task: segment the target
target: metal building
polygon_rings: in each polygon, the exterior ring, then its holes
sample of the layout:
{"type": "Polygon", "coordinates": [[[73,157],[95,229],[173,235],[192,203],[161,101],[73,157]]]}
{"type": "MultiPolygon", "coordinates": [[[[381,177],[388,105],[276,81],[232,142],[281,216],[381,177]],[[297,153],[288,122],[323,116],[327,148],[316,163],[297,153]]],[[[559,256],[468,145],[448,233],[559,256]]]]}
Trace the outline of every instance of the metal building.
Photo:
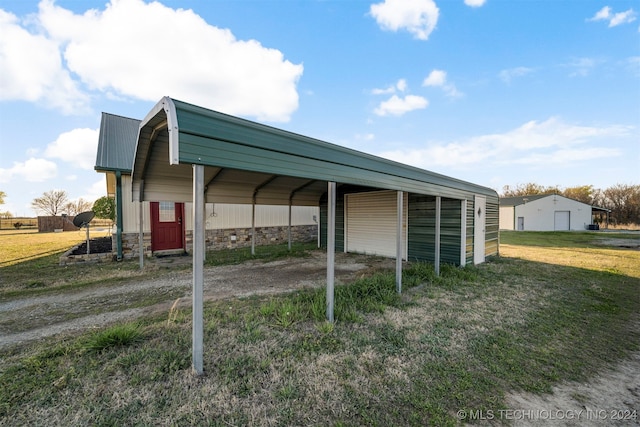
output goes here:
{"type": "Polygon", "coordinates": [[[334,250],[377,253],[396,258],[396,287],[401,291],[402,259],[432,261],[438,271],[441,261],[459,265],[484,262],[485,257],[498,253],[498,194],[491,189],[282,130],[245,120],[165,97],[157,103],[140,124],[132,171],[132,196],[135,201],[167,200],[177,202],[192,202],[194,231],[193,254],[193,364],[195,372],[202,372],[202,308],[204,225],[205,202],[263,204],[293,206],[320,206],[322,244],[327,248],[327,319],[333,322],[334,250]]]}
{"type": "MultiPolygon", "coordinates": [[[[117,259],[190,251],[193,226],[192,203],[178,203],[160,198],[153,201],[133,202],[131,190],[131,174],[140,122],[139,120],[106,113],[102,113],[95,170],[105,174],[107,194],[115,199],[117,211],[115,229],[112,240],[117,259]],[[142,223],[143,243],[138,240],[142,223]]],[[[294,206],[290,213],[286,206],[260,205],[253,207],[249,204],[206,203],[205,224],[207,236],[207,249],[236,248],[255,244],[254,237],[258,244],[284,242],[289,237],[284,229],[290,224],[295,239],[304,241],[317,239],[318,206],[294,206]]]]}

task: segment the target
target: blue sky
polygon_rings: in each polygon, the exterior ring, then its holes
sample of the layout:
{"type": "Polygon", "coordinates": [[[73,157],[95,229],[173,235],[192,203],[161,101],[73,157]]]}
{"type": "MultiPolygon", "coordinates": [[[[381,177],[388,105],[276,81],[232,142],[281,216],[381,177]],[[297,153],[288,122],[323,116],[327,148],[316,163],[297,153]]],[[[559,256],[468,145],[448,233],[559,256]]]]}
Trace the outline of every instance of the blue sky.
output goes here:
{"type": "Polygon", "coordinates": [[[590,184],[603,189],[616,184],[640,184],[640,5],[639,1],[447,0],[303,1],[212,1],[166,0],[59,1],[0,0],[0,189],[8,195],[0,209],[18,216],[32,216],[31,201],[49,189],[65,189],[71,199],[93,200],[105,194],[104,177],[93,170],[101,111],[141,119],[164,95],[501,190],[503,186],[529,182],[566,187],[590,184]]]}

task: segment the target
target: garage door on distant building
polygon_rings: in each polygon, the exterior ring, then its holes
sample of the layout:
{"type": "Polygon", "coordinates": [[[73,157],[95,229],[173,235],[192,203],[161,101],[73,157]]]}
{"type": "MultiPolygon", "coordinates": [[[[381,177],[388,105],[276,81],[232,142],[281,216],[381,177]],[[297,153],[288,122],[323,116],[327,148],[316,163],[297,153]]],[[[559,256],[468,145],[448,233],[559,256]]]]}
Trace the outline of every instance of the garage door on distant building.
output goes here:
{"type": "Polygon", "coordinates": [[[554,230],[559,231],[566,231],[570,230],[570,211],[555,211],[554,220],[554,230]]]}
{"type": "MultiPolygon", "coordinates": [[[[345,195],[345,216],[346,240],[345,244],[346,252],[373,254],[395,258],[396,254],[397,202],[397,193],[393,191],[376,191],[372,192],[349,194],[345,195]]],[[[408,194],[405,193],[403,199],[403,259],[406,259],[407,247],[406,231],[408,207],[408,194]]]]}

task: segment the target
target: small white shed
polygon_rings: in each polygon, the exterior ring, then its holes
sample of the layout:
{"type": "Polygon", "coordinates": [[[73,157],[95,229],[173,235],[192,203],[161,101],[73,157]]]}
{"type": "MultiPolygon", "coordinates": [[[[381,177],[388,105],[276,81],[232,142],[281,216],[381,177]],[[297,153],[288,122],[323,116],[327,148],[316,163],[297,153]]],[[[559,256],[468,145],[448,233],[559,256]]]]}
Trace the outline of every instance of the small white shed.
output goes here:
{"type": "Polygon", "coordinates": [[[499,219],[500,229],[505,230],[530,231],[554,231],[587,230],[592,223],[592,206],[557,194],[547,194],[543,195],[536,195],[504,198],[500,198],[500,214],[499,219]]]}

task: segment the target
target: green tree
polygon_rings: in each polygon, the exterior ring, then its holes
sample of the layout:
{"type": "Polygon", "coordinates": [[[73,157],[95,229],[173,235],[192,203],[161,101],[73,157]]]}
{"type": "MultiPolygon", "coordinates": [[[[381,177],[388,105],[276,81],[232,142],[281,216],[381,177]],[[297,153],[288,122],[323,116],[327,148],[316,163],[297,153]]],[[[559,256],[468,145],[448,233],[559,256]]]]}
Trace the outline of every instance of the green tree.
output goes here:
{"type": "Polygon", "coordinates": [[[570,187],[563,190],[560,194],[568,198],[579,201],[583,203],[591,205],[594,203],[594,199],[595,191],[592,185],[583,185],[585,186],[570,187]]]}
{"type": "Polygon", "coordinates": [[[32,206],[34,210],[45,213],[47,215],[56,216],[58,213],[65,205],[68,201],[67,193],[63,190],[53,190],[45,192],[41,197],[36,198],[32,202],[32,206]]]}
{"type": "Polygon", "coordinates": [[[504,185],[501,197],[515,197],[531,195],[536,195],[562,193],[557,186],[553,187],[551,186],[547,187],[534,183],[528,183],[524,184],[519,184],[514,188],[508,185],[504,185]]]}
{"type": "Polygon", "coordinates": [[[5,203],[4,198],[6,197],[6,193],[4,191],[0,191],[0,204],[4,204],[5,203]]]}
{"type": "Polygon", "coordinates": [[[115,201],[114,199],[107,196],[103,196],[95,201],[92,209],[96,216],[96,217],[104,219],[110,219],[111,221],[115,221],[116,210],[115,201]]]}
{"type": "Polygon", "coordinates": [[[640,185],[617,184],[604,190],[603,193],[605,198],[604,203],[604,207],[611,209],[611,216],[614,221],[619,224],[640,224],[640,185]]]}

